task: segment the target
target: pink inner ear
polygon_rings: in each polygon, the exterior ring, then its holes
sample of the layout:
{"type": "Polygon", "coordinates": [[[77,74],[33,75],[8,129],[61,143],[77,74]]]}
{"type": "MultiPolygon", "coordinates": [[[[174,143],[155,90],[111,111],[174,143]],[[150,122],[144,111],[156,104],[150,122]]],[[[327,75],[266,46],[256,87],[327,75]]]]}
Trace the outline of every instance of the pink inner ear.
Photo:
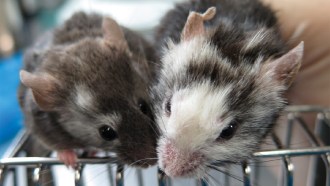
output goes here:
{"type": "Polygon", "coordinates": [[[278,81],[281,84],[287,87],[289,87],[292,83],[300,68],[302,60],[303,54],[304,44],[302,41],[301,43],[287,53],[285,54],[281,57],[265,64],[262,68],[261,73],[265,75],[269,74],[266,72],[272,72],[273,76],[277,82],[278,81]]]}
{"type": "Polygon", "coordinates": [[[184,41],[187,41],[191,39],[196,36],[201,35],[202,35],[205,33],[203,19],[195,12],[191,12],[188,17],[186,24],[182,33],[182,37],[184,41]]]}
{"type": "Polygon", "coordinates": [[[114,47],[125,48],[127,48],[127,44],[126,39],[122,30],[115,20],[109,17],[105,17],[103,18],[102,27],[103,33],[106,43],[114,47]]]}
{"type": "Polygon", "coordinates": [[[53,77],[47,74],[40,75],[36,75],[28,72],[24,70],[20,70],[20,77],[21,81],[26,87],[31,88],[33,95],[35,101],[40,108],[44,110],[53,110],[56,104],[57,104],[56,93],[56,87],[57,89],[56,81],[53,77]]]}
{"type": "Polygon", "coordinates": [[[211,7],[203,14],[201,14],[194,11],[190,12],[185,25],[183,29],[181,38],[183,41],[187,41],[197,36],[203,35],[205,34],[204,21],[212,19],[215,15],[216,13],[216,9],[215,7],[211,7]]]}
{"type": "Polygon", "coordinates": [[[31,80],[35,78],[35,75],[32,74],[24,70],[21,70],[19,73],[21,82],[26,86],[29,87],[30,83],[31,85],[31,80]]]}

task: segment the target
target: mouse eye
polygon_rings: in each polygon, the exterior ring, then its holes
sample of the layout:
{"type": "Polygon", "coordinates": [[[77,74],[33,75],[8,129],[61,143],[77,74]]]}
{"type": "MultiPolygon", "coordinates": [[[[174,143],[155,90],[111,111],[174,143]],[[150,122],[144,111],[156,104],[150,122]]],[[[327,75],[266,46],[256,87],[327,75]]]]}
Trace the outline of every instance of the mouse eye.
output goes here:
{"type": "Polygon", "coordinates": [[[224,128],[221,133],[217,139],[218,140],[219,140],[223,139],[228,140],[233,137],[234,134],[237,128],[237,125],[236,124],[232,122],[232,123],[229,124],[227,128],[226,126],[225,130],[224,128]]]}
{"type": "Polygon", "coordinates": [[[148,115],[149,111],[149,108],[147,102],[142,99],[141,98],[138,102],[138,105],[142,113],[145,113],[143,114],[148,115]]]}
{"type": "Polygon", "coordinates": [[[169,98],[165,103],[165,112],[168,117],[171,115],[171,104],[172,106],[171,102],[171,98],[169,98]]]}
{"type": "Polygon", "coordinates": [[[101,136],[104,140],[111,141],[117,138],[118,136],[116,132],[109,126],[101,126],[103,127],[99,128],[99,132],[101,136]]]}

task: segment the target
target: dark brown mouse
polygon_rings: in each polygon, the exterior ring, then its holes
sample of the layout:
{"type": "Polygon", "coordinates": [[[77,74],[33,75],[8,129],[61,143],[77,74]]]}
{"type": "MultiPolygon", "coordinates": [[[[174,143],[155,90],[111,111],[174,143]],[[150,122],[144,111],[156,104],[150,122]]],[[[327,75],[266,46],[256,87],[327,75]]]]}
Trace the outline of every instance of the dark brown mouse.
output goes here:
{"type": "Polygon", "coordinates": [[[110,150],[116,152],[119,159],[124,163],[145,167],[155,163],[156,153],[155,149],[157,132],[153,126],[153,116],[149,106],[148,86],[152,76],[154,55],[153,50],[148,43],[138,34],[126,28],[121,27],[111,18],[95,14],[87,14],[79,11],[63,24],[44,37],[25,53],[24,66],[20,73],[21,84],[19,91],[20,104],[25,115],[25,122],[28,130],[34,135],[49,149],[58,151],[60,159],[69,165],[73,166],[76,159],[75,149],[95,149],[110,150]]]}

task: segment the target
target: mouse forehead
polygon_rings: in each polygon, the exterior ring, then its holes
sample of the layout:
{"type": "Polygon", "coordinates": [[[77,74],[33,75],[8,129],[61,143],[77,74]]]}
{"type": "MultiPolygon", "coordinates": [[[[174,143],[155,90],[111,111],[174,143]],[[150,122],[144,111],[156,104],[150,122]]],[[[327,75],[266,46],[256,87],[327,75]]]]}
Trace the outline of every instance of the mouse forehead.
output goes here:
{"type": "Polygon", "coordinates": [[[71,95],[72,101],[69,103],[73,103],[73,109],[80,111],[80,114],[84,114],[90,116],[95,119],[105,121],[107,120],[104,118],[121,118],[115,121],[119,122],[126,121],[126,117],[133,118],[133,116],[142,115],[138,109],[132,97],[127,97],[127,95],[118,94],[114,92],[110,93],[104,92],[103,95],[95,93],[95,91],[83,85],[76,85],[74,89],[74,93],[71,95]]]}
{"type": "Polygon", "coordinates": [[[262,58],[257,58],[254,64],[234,61],[232,61],[222,55],[222,51],[204,37],[197,37],[191,40],[180,42],[179,44],[170,46],[162,59],[162,64],[163,66],[160,79],[164,79],[170,87],[176,84],[175,86],[181,87],[197,81],[202,81],[209,80],[213,82],[215,86],[225,86],[228,84],[234,84],[243,79],[244,76],[246,80],[253,80],[260,70],[258,64],[261,62],[262,58]]]}
{"type": "MultiPolygon", "coordinates": [[[[79,58],[79,60],[87,65],[97,65],[104,68],[104,67],[108,66],[108,68],[114,68],[114,69],[118,66],[130,66],[130,62],[132,61],[130,54],[126,48],[118,48],[111,46],[107,45],[102,38],[87,38],[75,44],[74,44],[69,47],[68,52],[72,56],[79,58]]],[[[118,74],[120,72],[113,72],[118,74]]]]}
{"type": "MultiPolygon", "coordinates": [[[[85,38],[75,43],[63,45],[55,46],[47,52],[46,57],[47,60],[46,65],[51,65],[55,63],[59,63],[60,65],[54,67],[60,68],[64,68],[69,67],[74,68],[79,66],[81,70],[88,70],[84,68],[92,68],[100,70],[102,68],[106,68],[107,70],[116,69],[116,66],[130,66],[131,57],[129,52],[125,49],[119,49],[115,47],[109,46],[105,44],[102,38],[85,38]]],[[[75,71],[70,71],[73,73],[75,71]]],[[[120,72],[114,72],[119,73],[120,72]]]]}
{"type": "Polygon", "coordinates": [[[163,74],[167,74],[169,69],[173,73],[178,73],[184,68],[191,64],[197,64],[206,60],[208,61],[213,60],[217,60],[222,57],[219,55],[217,49],[208,42],[205,38],[201,37],[197,37],[187,41],[183,41],[176,45],[172,44],[166,52],[162,59],[163,70],[163,74]]]}
{"type": "Polygon", "coordinates": [[[155,89],[155,91],[161,91],[160,94],[165,91],[167,96],[171,95],[174,92],[183,88],[198,84],[202,84],[205,82],[209,82],[213,85],[209,87],[217,88],[231,86],[236,90],[240,89],[237,85],[238,84],[246,85],[253,84],[260,70],[259,65],[262,59],[263,58],[258,58],[254,64],[232,62],[230,59],[223,57],[221,50],[218,50],[216,46],[211,43],[205,38],[201,37],[197,37],[189,41],[185,41],[170,47],[163,57],[162,62],[163,67],[162,69],[159,83],[155,89]]]}
{"type": "Polygon", "coordinates": [[[106,48],[100,45],[97,41],[91,40],[84,40],[79,43],[55,48],[46,54],[45,58],[45,62],[43,65],[44,70],[48,72],[58,79],[61,83],[64,91],[69,90],[76,85],[82,84],[91,89],[96,93],[99,92],[119,92],[123,94],[130,93],[133,86],[132,70],[130,63],[130,57],[125,52],[121,52],[122,54],[118,55],[113,53],[117,53],[120,51],[113,52],[112,48],[106,48]]]}
{"type": "Polygon", "coordinates": [[[210,82],[203,82],[205,83],[195,85],[176,91],[171,99],[171,115],[167,117],[164,111],[161,117],[157,117],[158,123],[164,123],[164,125],[159,125],[163,132],[165,132],[168,137],[173,139],[180,138],[180,141],[185,141],[189,144],[189,140],[203,141],[215,137],[221,130],[227,126],[231,119],[231,116],[227,114],[228,112],[228,104],[227,102],[229,94],[232,89],[231,85],[224,87],[214,88],[210,82]],[[215,136],[212,135],[213,132],[215,136]]]}
{"type": "Polygon", "coordinates": [[[133,96],[127,93],[123,94],[117,90],[109,89],[105,88],[104,91],[99,91],[94,89],[90,87],[85,84],[76,84],[72,89],[71,97],[70,97],[74,104],[74,106],[78,108],[78,110],[82,110],[91,113],[100,113],[104,114],[115,113],[115,112],[120,113],[125,112],[131,110],[132,105],[135,105],[133,96]]]}

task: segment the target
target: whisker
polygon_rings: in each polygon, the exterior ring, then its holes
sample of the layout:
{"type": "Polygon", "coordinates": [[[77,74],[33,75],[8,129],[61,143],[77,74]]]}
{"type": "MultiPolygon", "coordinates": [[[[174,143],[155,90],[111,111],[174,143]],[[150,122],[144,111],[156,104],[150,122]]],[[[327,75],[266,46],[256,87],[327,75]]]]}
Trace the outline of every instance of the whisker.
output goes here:
{"type": "Polygon", "coordinates": [[[215,184],[213,185],[221,185],[221,183],[217,182],[219,181],[215,179],[210,173],[205,173],[209,176],[210,180],[211,181],[212,181],[212,179],[215,184]]]}
{"type": "Polygon", "coordinates": [[[143,158],[145,159],[141,159],[134,162],[128,165],[128,167],[130,167],[137,163],[142,162],[140,161],[151,160],[156,160],[159,158],[143,158]]]}
{"type": "Polygon", "coordinates": [[[226,172],[217,167],[212,165],[208,165],[208,167],[214,170],[224,174],[238,181],[243,182],[244,182],[243,179],[239,178],[239,177],[228,172],[226,172]]]}
{"type": "Polygon", "coordinates": [[[148,118],[150,121],[149,120],[148,125],[150,125],[150,126],[156,135],[157,136],[161,135],[160,134],[159,130],[157,130],[158,128],[156,122],[152,120],[152,119],[148,117],[148,118]]]}
{"type": "Polygon", "coordinates": [[[163,119],[162,117],[161,120],[163,127],[164,125],[165,134],[162,134],[166,137],[168,132],[167,131],[164,120],[163,119]]]}
{"type": "MultiPolygon", "coordinates": [[[[102,170],[99,166],[94,169],[101,169],[101,170],[102,171],[98,171],[95,176],[92,177],[87,180],[86,179],[86,183],[90,183],[100,176],[104,173],[107,173],[108,169],[107,167],[102,167],[103,168],[102,170]]],[[[96,170],[95,170],[92,172],[96,172],[96,170]]],[[[92,167],[94,167],[93,165],[92,167]]]]}
{"type": "Polygon", "coordinates": [[[207,182],[207,178],[202,178],[200,179],[208,184],[206,185],[210,185],[208,181],[207,182]]]}
{"type": "MultiPolygon", "coordinates": [[[[208,165],[208,167],[212,169],[221,172],[219,173],[223,173],[223,174],[228,176],[238,181],[243,182],[245,181],[238,176],[225,171],[220,169],[220,167],[217,167],[212,165],[208,165]]],[[[253,182],[252,185],[259,186],[257,185],[260,185],[255,182],[253,182]]]]}

